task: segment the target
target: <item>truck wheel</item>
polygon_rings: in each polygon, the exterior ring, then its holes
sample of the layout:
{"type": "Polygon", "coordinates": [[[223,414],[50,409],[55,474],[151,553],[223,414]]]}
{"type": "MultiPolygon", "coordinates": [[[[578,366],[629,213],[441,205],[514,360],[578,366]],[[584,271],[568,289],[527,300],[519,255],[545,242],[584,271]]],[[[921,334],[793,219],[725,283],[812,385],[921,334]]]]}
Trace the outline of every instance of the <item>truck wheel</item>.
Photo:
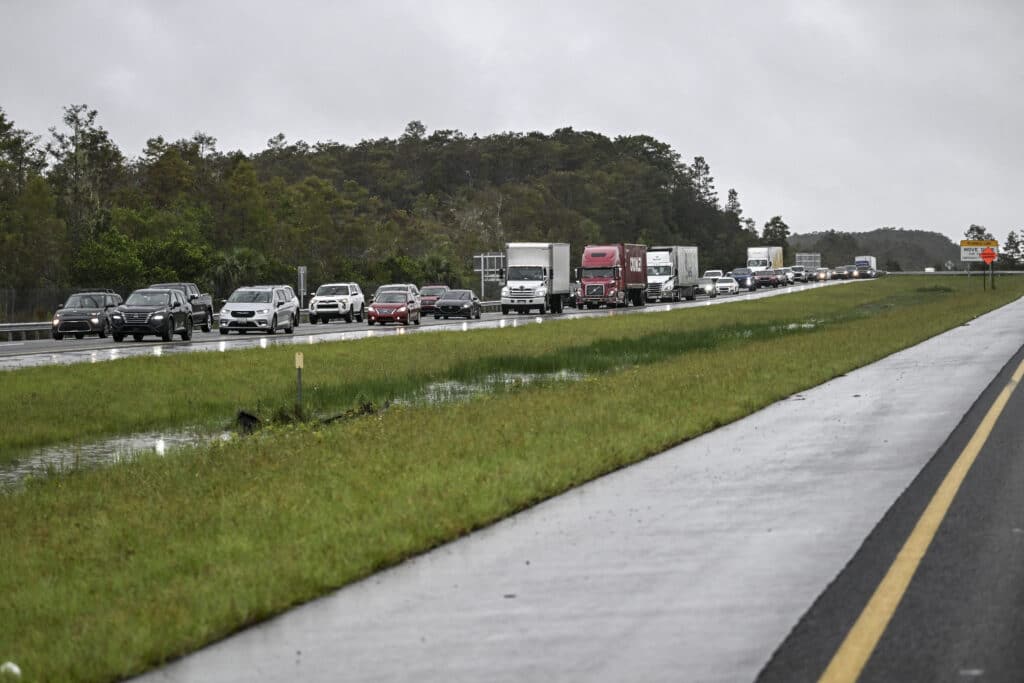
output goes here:
{"type": "Polygon", "coordinates": [[[74,335],[76,339],[83,339],[85,335],[86,334],[79,332],[75,332],[74,335]]]}
{"type": "Polygon", "coordinates": [[[144,335],[142,334],[133,334],[133,338],[135,342],[140,342],[144,339],[144,335]]]}
{"type": "Polygon", "coordinates": [[[541,303],[538,309],[538,314],[543,316],[546,312],[546,307],[544,303],[541,303]]]}
{"type": "Polygon", "coordinates": [[[357,315],[356,316],[356,320],[361,323],[364,319],[365,305],[360,308],[360,309],[357,315]]]}
{"type": "Polygon", "coordinates": [[[309,316],[309,320],[310,324],[315,325],[317,324],[318,320],[318,319],[316,315],[310,314],[309,316]]]}
{"type": "Polygon", "coordinates": [[[350,308],[349,311],[344,315],[344,319],[346,323],[351,323],[353,320],[352,312],[350,308]]]}
{"type": "Polygon", "coordinates": [[[118,343],[122,342],[124,338],[124,334],[113,333],[115,334],[112,334],[113,341],[118,343]]]}
{"type": "Polygon", "coordinates": [[[504,305],[501,306],[501,311],[502,315],[508,315],[511,307],[504,305]]]}

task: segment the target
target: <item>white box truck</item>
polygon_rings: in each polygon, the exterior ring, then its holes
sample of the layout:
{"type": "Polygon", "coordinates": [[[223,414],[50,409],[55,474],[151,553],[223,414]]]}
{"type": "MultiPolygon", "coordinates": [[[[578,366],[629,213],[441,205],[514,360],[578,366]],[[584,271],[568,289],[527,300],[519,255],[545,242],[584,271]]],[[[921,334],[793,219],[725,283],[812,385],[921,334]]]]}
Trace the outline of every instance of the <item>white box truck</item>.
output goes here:
{"type": "Polygon", "coordinates": [[[513,310],[524,314],[536,308],[541,315],[549,310],[554,313],[562,312],[570,293],[570,246],[566,243],[507,243],[506,248],[506,258],[505,283],[501,292],[501,312],[506,315],[513,310]]]}
{"type": "Polygon", "coordinates": [[[747,267],[756,272],[767,270],[779,269],[783,267],[783,252],[782,247],[774,246],[767,246],[763,247],[748,247],[747,267]]]}
{"type": "Polygon", "coordinates": [[[861,256],[856,256],[854,260],[855,265],[859,267],[866,267],[873,271],[877,271],[877,266],[876,257],[867,255],[863,255],[861,256]]]}
{"type": "Polygon", "coordinates": [[[648,301],[678,301],[684,297],[688,300],[695,300],[698,283],[698,248],[694,246],[655,246],[647,250],[647,283],[646,297],[648,301]]]}

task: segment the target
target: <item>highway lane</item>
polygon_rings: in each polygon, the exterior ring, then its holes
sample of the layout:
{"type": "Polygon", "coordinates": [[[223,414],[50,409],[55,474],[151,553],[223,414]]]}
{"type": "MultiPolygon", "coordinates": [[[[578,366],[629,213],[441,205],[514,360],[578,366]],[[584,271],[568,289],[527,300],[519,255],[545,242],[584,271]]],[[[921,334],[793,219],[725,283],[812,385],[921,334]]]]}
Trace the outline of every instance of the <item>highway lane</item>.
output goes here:
{"type": "Polygon", "coordinates": [[[955,681],[959,680],[1024,681],[1024,612],[1024,457],[1024,395],[1011,376],[1016,370],[1019,379],[1024,356],[1022,350],[1006,365],[917,478],[899,498],[840,575],[805,614],[758,677],[760,681],[816,681],[827,669],[835,681],[955,681]],[[903,593],[893,587],[892,581],[907,560],[899,551],[914,533],[921,534],[919,523],[945,480],[959,481],[956,463],[964,466],[963,454],[975,457],[903,593]],[[865,606],[876,595],[896,606],[875,614],[892,617],[888,624],[864,620],[854,629],[865,606]],[[1001,412],[989,426],[985,421],[1005,388],[1014,389],[1001,412]],[[854,645],[866,647],[877,637],[877,645],[857,657],[847,657],[854,645]]]}
{"type": "Polygon", "coordinates": [[[148,336],[138,343],[130,338],[118,343],[109,338],[87,337],[81,340],[66,337],[60,341],[46,339],[11,342],[0,342],[0,370],[6,370],[46,365],[107,361],[140,356],[160,356],[200,351],[219,352],[286,344],[307,344],[428,331],[460,331],[479,328],[514,327],[551,320],[654,312],[719,304],[783,295],[815,288],[846,283],[838,282],[801,284],[789,287],[713,298],[700,297],[693,302],[655,303],[635,308],[584,310],[570,309],[559,315],[514,314],[484,313],[480,321],[450,320],[435,320],[432,315],[424,316],[421,326],[380,325],[370,326],[366,323],[335,321],[328,324],[301,324],[292,335],[282,332],[272,336],[258,333],[221,335],[217,330],[206,333],[196,329],[191,341],[164,342],[153,336],[148,336]]]}

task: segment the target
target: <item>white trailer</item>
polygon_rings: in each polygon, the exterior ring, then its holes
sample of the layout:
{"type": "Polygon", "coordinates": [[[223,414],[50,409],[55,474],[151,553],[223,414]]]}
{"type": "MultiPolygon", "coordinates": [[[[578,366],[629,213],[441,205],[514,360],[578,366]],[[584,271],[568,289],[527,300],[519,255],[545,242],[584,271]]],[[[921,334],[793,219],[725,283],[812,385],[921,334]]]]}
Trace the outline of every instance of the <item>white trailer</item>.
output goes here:
{"type": "Polygon", "coordinates": [[[655,246],[647,250],[647,284],[646,297],[648,301],[660,301],[665,300],[678,301],[683,298],[690,300],[695,299],[697,290],[699,273],[698,266],[698,248],[694,246],[655,246]]]}
{"type": "Polygon", "coordinates": [[[795,265],[804,267],[806,272],[810,273],[821,267],[821,253],[795,253],[795,265]]]}
{"type": "Polygon", "coordinates": [[[752,247],[748,248],[747,267],[756,272],[766,270],[771,270],[783,268],[783,252],[782,247],[776,246],[766,246],[764,247],[752,247]]]}
{"type": "Polygon", "coordinates": [[[507,243],[506,248],[506,261],[505,282],[501,294],[501,311],[506,315],[513,310],[526,314],[530,309],[538,309],[541,315],[547,312],[560,313],[564,308],[570,293],[570,246],[566,243],[507,243]]]}
{"type": "Polygon", "coordinates": [[[877,271],[877,266],[876,257],[868,255],[863,255],[861,256],[856,256],[854,260],[855,265],[859,267],[866,267],[874,271],[877,271]]]}

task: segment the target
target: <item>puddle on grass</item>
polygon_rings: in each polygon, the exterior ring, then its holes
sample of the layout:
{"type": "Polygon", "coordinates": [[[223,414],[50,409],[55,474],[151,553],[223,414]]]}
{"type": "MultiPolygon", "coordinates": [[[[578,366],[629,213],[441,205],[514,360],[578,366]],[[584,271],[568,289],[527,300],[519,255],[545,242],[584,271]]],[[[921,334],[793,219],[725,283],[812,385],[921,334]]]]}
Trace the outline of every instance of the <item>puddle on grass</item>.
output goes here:
{"type": "Polygon", "coordinates": [[[486,393],[513,390],[530,385],[577,381],[584,377],[583,373],[563,369],[557,372],[545,373],[497,373],[489,375],[481,380],[470,382],[447,380],[433,383],[405,397],[396,398],[392,403],[397,405],[438,404],[467,400],[486,393]]]}
{"type": "Polygon", "coordinates": [[[0,465],[0,490],[17,487],[29,476],[44,476],[49,472],[63,472],[108,465],[129,460],[142,453],[151,452],[162,455],[174,447],[195,445],[216,440],[226,441],[232,437],[232,432],[208,432],[193,430],[174,432],[151,432],[118,437],[84,444],[65,444],[41,449],[18,461],[7,465],[0,465]]]}

